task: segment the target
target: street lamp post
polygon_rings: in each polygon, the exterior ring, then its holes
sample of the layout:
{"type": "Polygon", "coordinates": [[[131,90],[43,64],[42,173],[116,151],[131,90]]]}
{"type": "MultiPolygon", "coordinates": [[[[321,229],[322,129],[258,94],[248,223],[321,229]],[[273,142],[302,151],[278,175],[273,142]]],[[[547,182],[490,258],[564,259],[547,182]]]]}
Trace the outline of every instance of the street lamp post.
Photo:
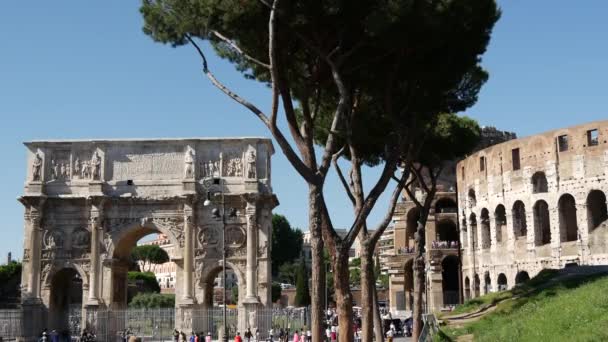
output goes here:
{"type": "MultiPolygon", "coordinates": [[[[227,281],[226,272],[226,225],[224,188],[223,179],[220,177],[215,177],[211,178],[207,178],[203,180],[203,184],[207,191],[207,197],[204,202],[204,206],[208,206],[211,205],[211,194],[210,190],[213,185],[219,185],[220,189],[221,203],[221,214],[217,208],[212,208],[212,216],[215,218],[221,218],[222,226],[222,268],[223,290],[223,324],[224,328],[223,341],[228,342],[227,327],[227,310],[226,279],[227,281]]],[[[231,208],[230,214],[231,218],[236,216],[235,210],[231,208]]]]}

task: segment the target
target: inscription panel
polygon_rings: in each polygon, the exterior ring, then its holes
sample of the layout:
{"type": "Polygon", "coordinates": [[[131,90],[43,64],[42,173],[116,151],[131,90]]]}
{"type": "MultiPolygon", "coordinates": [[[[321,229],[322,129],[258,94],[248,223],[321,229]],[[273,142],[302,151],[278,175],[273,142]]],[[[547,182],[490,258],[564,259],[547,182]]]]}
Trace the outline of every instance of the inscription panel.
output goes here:
{"type": "Polygon", "coordinates": [[[126,180],[130,179],[149,180],[158,180],[181,179],[183,176],[184,155],[183,151],[168,151],[164,152],[142,153],[126,153],[111,159],[111,180],[126,180]]]}

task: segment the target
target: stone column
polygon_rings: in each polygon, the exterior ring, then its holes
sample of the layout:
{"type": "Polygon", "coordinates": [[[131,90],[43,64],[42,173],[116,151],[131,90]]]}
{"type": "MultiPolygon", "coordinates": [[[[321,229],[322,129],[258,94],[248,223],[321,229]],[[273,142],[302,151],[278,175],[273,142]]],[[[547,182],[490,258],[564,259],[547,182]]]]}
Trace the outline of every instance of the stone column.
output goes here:
{"type": "Polygon", "coordinates": [[[28,222],[30,234],[28,249],[29,247],[30,270],[28,282],[28,286],[29,300],[33,302],[39,301],[40,295],[40,257],[41,250],[43,247],[41,241],[42,230],[40,224],[42,218],[42,214],[38,209],[32,206],[28,209],[29,213],[26,214],[26,221],[28,222]]]}
{"type": "Polygon", "coordinates": [[[255,199],[248,199],[246,207],[247,229],[247,253],[246,276],[246,296],[244,300],[245,303],[258,303],[257,294],[257,282],[256,278],[257,268],[257,253],[258,249],[257,242],[257,209],[255,199]]]}
{"type": "Polygon", "coordinates": [[[182,303],[185,304],[192,304],[194,303],[192,287],[193,289],[193,274],[194,250],[193,227],[193,212],[191,204],[185,204],[184,211],[184,223],[185,243],[183,268],[184,280],[182,303]]]}
{"type": "Polygon", "coordinates": [[[98,276],[99,272],[99,230],[104,228],[100,224],[102,212],[100,207],[92,206],[90,215],[91,245],[90,273],[89,286],[88,301],[87,305],[93,305],[91,306],[99,305],[99,301],[98,284],[99,280],[98,276]]]}

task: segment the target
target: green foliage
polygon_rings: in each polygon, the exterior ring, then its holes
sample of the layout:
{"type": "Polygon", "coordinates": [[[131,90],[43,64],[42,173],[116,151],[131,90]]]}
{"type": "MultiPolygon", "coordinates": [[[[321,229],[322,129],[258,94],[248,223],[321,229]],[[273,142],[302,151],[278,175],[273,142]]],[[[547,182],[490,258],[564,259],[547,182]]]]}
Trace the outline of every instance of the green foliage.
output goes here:
{"type": "MultiPolygon", "coordinates": [[[[369,165],[377,164],[384,158],[387,148],[394,145],[400,135],[416,132],[441,112],[458,113],[473,105],[481,87],[489,77],[479,64],[490,38],[491,31],[500,14],[494,0],[389,1],[363,0],[354,2],[297,0],[282,3],[277,13],[277,27],[275,32],[278,67],[285,89],[282,93],[289,92],[299,104],[300,120],[303,112],[319,106],[320,112],[315,123],[313,140],[319,144],[324,144],[335,113],[338,96],[332,72],[327,63],[319,54],[331,54],[334,61],[339,61],[342,78],[352,97],[357,99],[358,114],[351,118],[351,131],[339,133],[340,146],[348,137],[369,165]]],[[[231,0],[143,0],[140,10],[144,19],[144,32],[156,41],[177,46],[188,43],[188,36],[208,40],[220,57],[228,60],[246,77],[267,84],[270,79],[269,70],[245,57],[213,33],[218,32],[232,41],[253,58],[268,64],[269,39],[268,26],[270,10],[267,2],[231,0]]]]}
{"type": "Polygon", "coordinates": [[[147,272],[151,271],[152,265],[161,264],[169,261],[169,257],[166,251],[157,245],[143,245],[139,246],[135,246],[131,253],[131,259],[136,262],[142,262],[142,271],[147,272]]]}
{"type": "Polygon", "coordinates": [[[296,280],[296,288],[295,305],[299,307],[306,306],[310,305],[311,301],[310,293],[309,288],[309,277],[308,275],[309,271],[303,258],[302,258],[298,266],[296,280]]]}
{"type": "Polygon", "coordinates": [[[478,321],[466,325],[462,328],[456,329],[444,329],[444,332],[453,337],[466,334],[474,334],[474,341],[608,341],[608,331],[604,327],[608,326],[608,296],[604,295],[608,292],[608,276],[602,275],[585,276],[581,275],[567,278],[553,282],[544,284],[512,299],[500,302],[495,310],[478,321]]]}
{"type": "Polygon", "coordinates": [[[160,287],[156,278],[155,274],[151,272],[140,272],[130,271],[127,276],[129,283],[138,284],[138,289],[144,292],[160,292],[160,287]]]}
{"type": "Polygon", "coordinates": [[[146,309],[155,308],[173,308],[175,305],[175,294],[146,293],[138,293],[132,300],[129,304],[129,307],[136,308],[146,309]]]}
{"type": "Polygon", "coordinates": [[[282,289],[279,283],[273,282],[272,285],[271,290],[271,294],[272,302],[274,303],[278,301],[281,298],[282,294],[282,289]]]}
{"type": "Polygon", "coordinates": [[[349,284],[352,286],[359,286],[361,281],[361,272],[360,268],[351,268],[349,271],[349,284]]]}
{"type": "Polygon", "coordinates": [[[476,121],[466,116],[461,116],[454,114],[440,113],[435,120],[429,123],[424,131],[422,150],[419,155],[418,161],[427,166],[434,167],[445,161],[451,160],[455,160],[464,156],[475,148],[479,142],[481,137],[481,129],[476,121]]]}
{"type": "Polygon", "coordinates": [[[20,262],[12,261],[11,262],[5,265],[0,265],[0,283],[4,283],[16,277],[21,277],[22,265],[20,262]]]}
{"type": "Polygon", "coordinates": [[[349,267],[360,267],[361,265],[361,259],[359,258],[353,258],[353,259],[349,261],[349,267]]]}
{"type": "Polygon", "coordinates": [[[299,258],[301,254],[303,241],[303,233],[298,229],[292,228],[288,220],[282,215],[273,214],[272,221],[272,248],[271,252],[272,264],[272,274],[277,275],[281,266],[287,263],[291,263],[299,258]]]}
{"type": "Polygon", "coordinates": [[[292,284],[295,284],[298,270],[298,264],[294,262],[289,262],[291,263],[285,263],[283,264],[279,267],[278,278],[281,282],[292,284]]]}
{"type": "Polygon", "coordinates": [[[232,303],[234,304],[238,302],[239,294],[238,290],[238,286],[233,286],[231,289],[231,293],[232,295],[231,300],[232,298],[232,303]]]}

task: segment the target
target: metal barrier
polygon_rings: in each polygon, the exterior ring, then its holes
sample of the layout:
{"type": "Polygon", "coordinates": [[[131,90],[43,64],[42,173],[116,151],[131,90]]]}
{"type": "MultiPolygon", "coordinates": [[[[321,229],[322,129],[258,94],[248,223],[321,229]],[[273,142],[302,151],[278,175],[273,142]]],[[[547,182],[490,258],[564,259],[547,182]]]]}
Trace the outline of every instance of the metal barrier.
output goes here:
{"type": "Polygon", "coordinates": [[[423,319],[424,325],[418,340],[420,342],[426,342],[433,341],[433,337],[439,332],[438,324],[434,315],[432,314],[424,314],[423,319]]]}
{"type": "MultiPolygon", "coordinates": [[[[173,308],[108,310],[87,310],[84,318],[81,306],[70,309],[66,314],[69,324],[69,335],[73,338],[78,337],[84,328],[95,334],[98,341],[124,341],[124,335],[129,333],[142,338],[146,341],[173,341],[176,318],[180,311],[173,308]]],[[[233,339],[239,327],[247,327],[247,322],[253,322],[253,326],[249,327],[254,335],[257,329],[259,341],[269,338],[269,329],[273,329],[275,338],[281,329],[288,330],[292,333],[297,330],[303,330],[310,326],[310,310],[306,308],[280,309],[266,308],[257,308],[254,322],[245,308],[226,310],[227,332],[229,339],[233,339]]],[[[36,341],[41,332],[40,328],[28,329],[28,326],[43,327],[47,324],[42,321],[32,324],[31,320],[44,315],[28,313],[26,307],[22,309],[0,309],[0,336],[4,340],[15,340],[36,341]]],[[[190,331],[184,331],[188,337],[194,332],[204,335],[211,334],[214,340],[218,339],[223,326],[223,308],[218,307],[191,310],[188,314],[187,325],[191,327],[190,331]]],[[[240,331],[242,337],[246,332],[240,331]]]]}

